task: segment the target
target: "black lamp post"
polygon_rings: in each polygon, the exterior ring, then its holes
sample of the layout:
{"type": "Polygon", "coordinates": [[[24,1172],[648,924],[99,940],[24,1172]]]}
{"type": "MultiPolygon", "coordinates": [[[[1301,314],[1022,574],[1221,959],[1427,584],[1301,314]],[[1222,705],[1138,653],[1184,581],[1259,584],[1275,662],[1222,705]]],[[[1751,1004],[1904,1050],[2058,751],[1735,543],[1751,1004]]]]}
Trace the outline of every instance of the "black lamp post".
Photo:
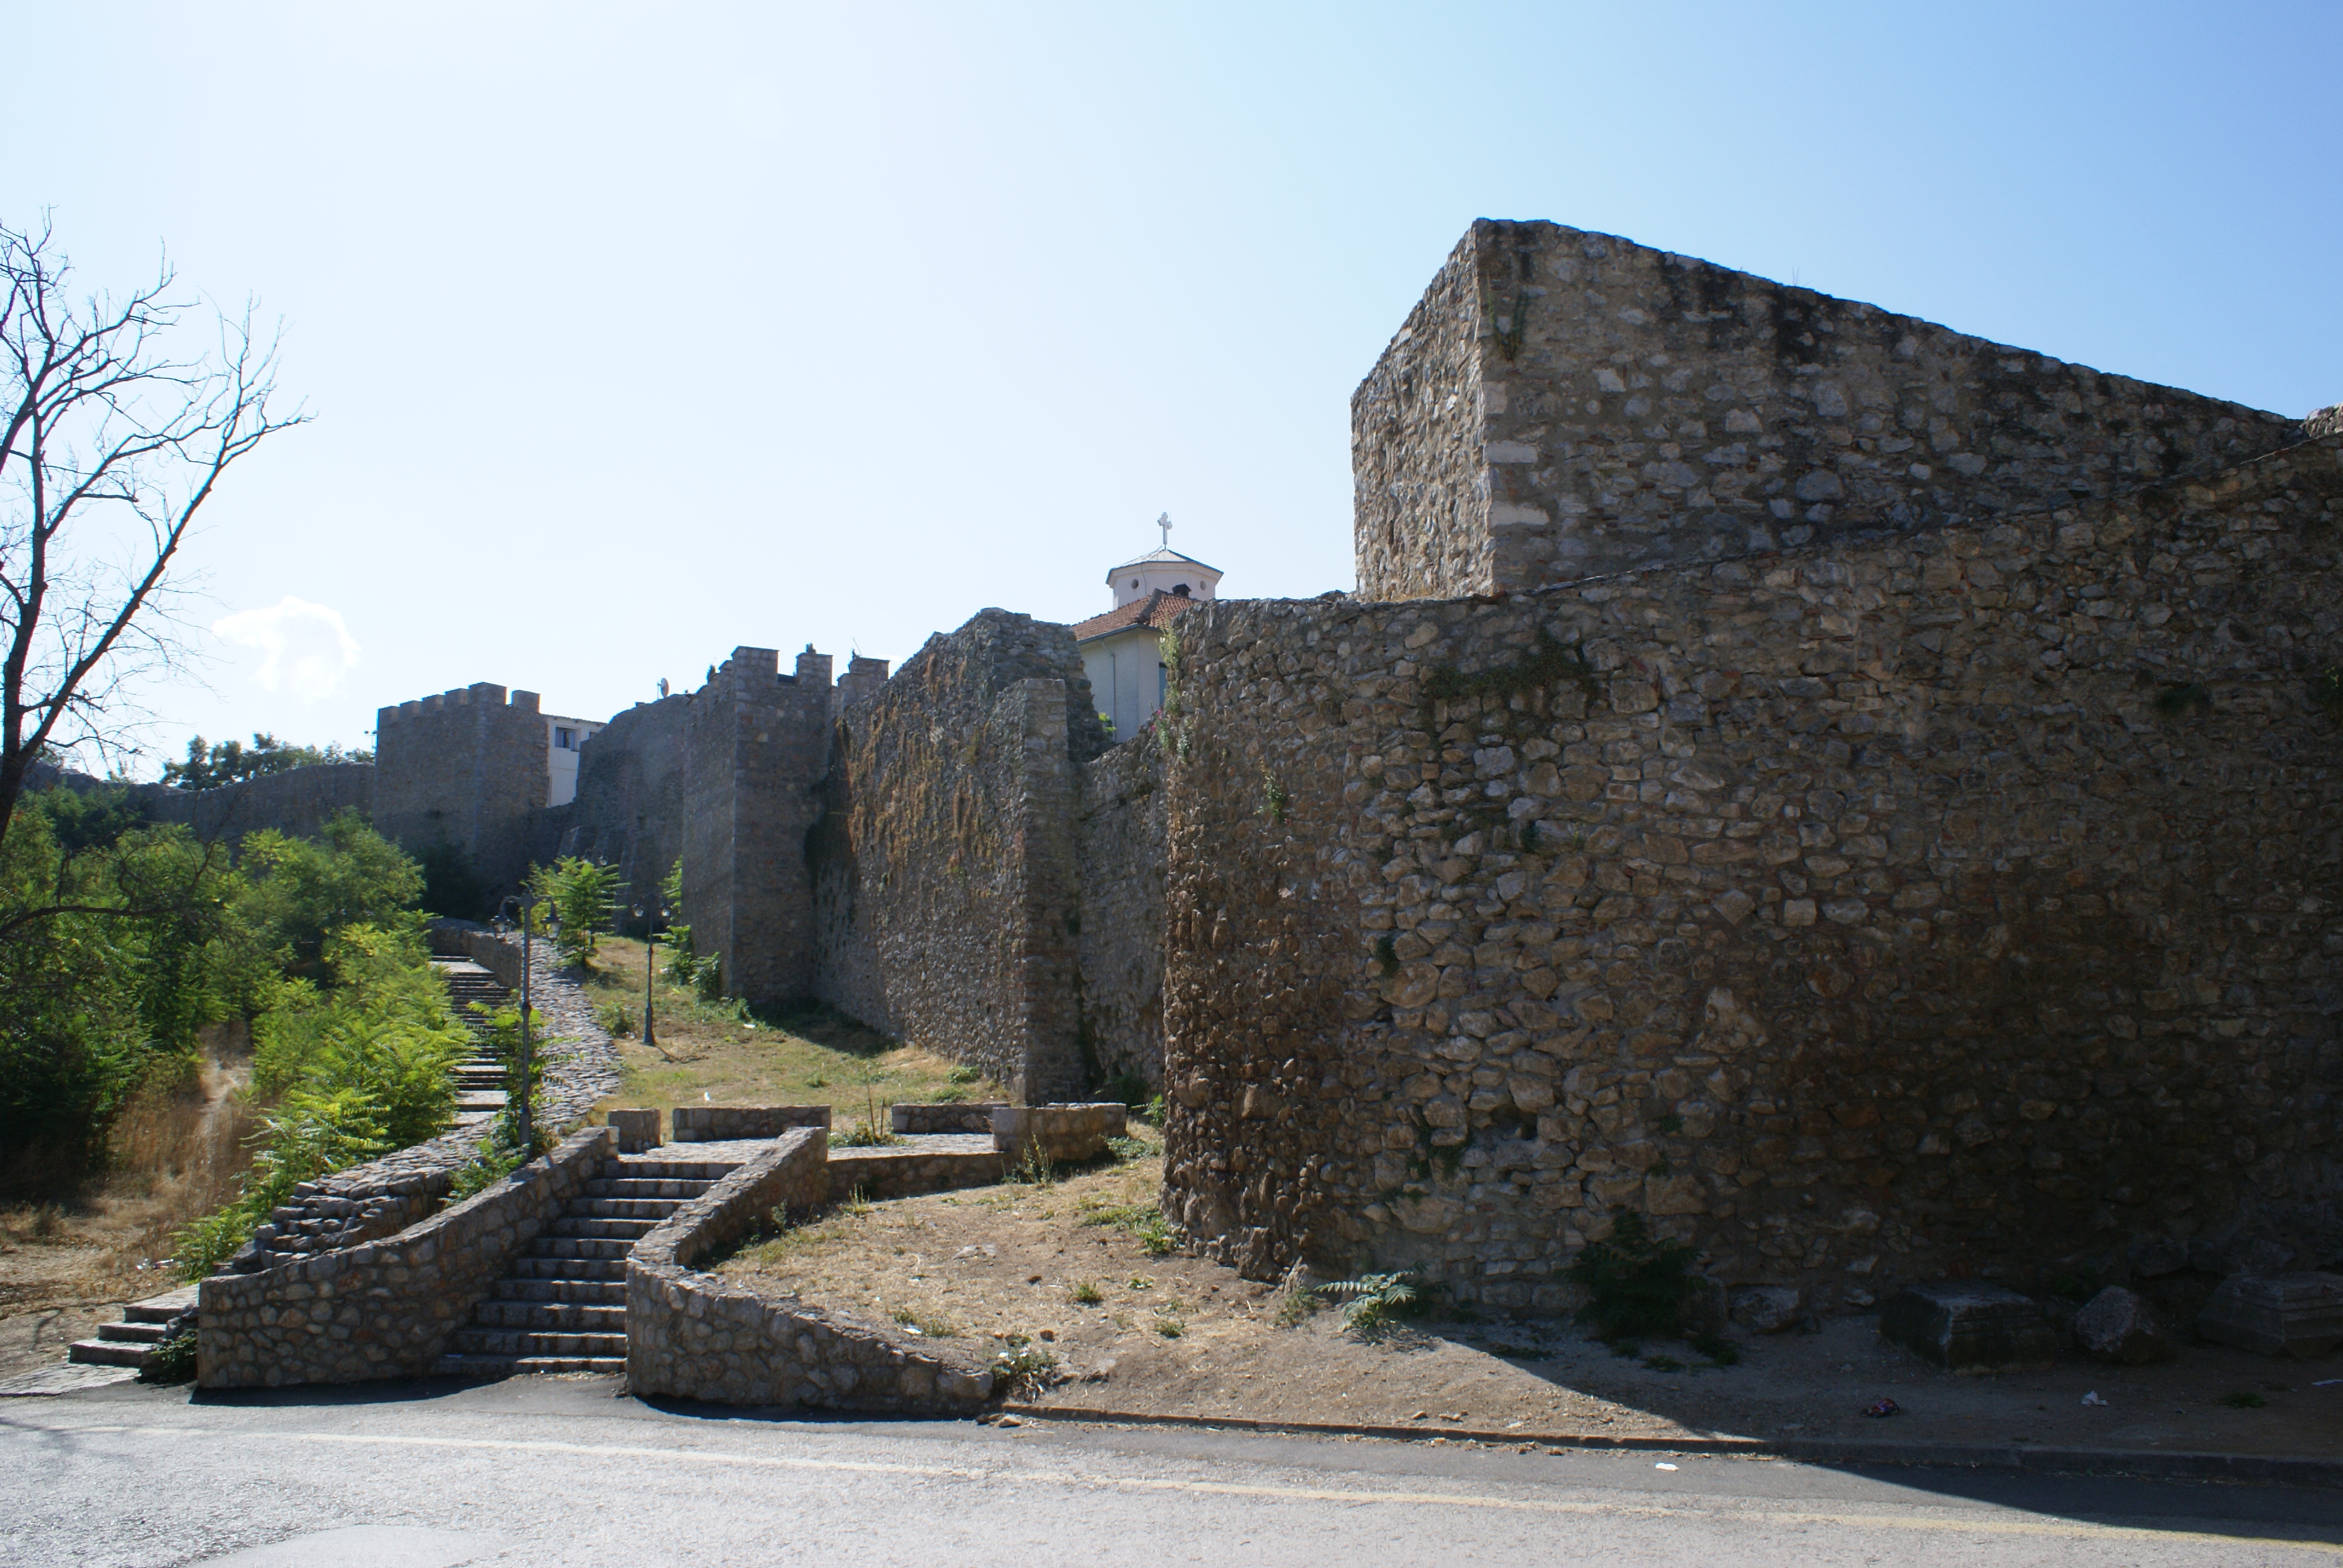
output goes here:
{"type": "Polygon", "coordinates": [[[654,983],[657,970],[656,951],[656,927],[664,911],[662,907],[655,903],[649,907],[639,904],[632,910],[636,919],[644,922],[644,940],[646,955],[646,986],[642,1039],[646,1048],[657,1049],[653,1015],[654,1000],[654,983]]]}

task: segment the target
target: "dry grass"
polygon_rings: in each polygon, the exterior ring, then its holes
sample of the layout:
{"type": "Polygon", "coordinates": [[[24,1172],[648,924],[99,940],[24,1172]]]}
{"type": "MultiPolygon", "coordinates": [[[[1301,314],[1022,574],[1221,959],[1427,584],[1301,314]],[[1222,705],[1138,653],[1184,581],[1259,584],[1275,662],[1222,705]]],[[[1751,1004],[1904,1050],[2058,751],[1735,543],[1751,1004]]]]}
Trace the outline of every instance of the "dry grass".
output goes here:
{"type": "Polygon", "coordinates": [[[640,1040],[644,978],[643,943],[634,940],[605,938],[586,990],[598,1008],[623,1005],[631,1029],[618,1040],[625,1077],[620,1090],[603,1103],[610,1106],[831,1104],[841,1130],[874,1104],[1006,1098],[999,1087],[930,1050],[900,1044],[824,1006],[778,1010],[748,1009],[736,1002],[710,1002],[660,980],[655,996],[654,1030],[659,1050],[640,1040]]]}
{"type": "Polygon", "coordinates": [[[132,1101],[116,1125],[109,1173],[45,1200],[0,1208],[0,1377],[54,1362],[71,1340],[85,1335],[117,1304],[174,1289],[177,1282],[164,1266],[176,1229],[232,1199],[252,1157],[248,1141],[257,1121],[241,1092],[250,1063],[243,1057],[208,1059],[187,1083],[153,1086],[132,1101]]]}

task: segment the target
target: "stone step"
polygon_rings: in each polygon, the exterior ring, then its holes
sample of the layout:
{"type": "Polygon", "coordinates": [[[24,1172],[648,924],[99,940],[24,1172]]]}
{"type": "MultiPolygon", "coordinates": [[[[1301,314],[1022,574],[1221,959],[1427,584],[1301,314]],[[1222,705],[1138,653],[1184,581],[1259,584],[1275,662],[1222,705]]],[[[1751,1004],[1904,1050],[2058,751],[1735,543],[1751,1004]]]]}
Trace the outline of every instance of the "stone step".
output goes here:
{"type": "Polygon", "coordinates": [[[578,1239],[623,1239],[629,1241],[639,1239],[657,1227],[657,1221],[646,1218],[616,1218],[576,1217],[567,1215],[550,1221],[547,1229],[551,1237],[578,1239]]]}
{"type": "Polygon", "coordinates": [[[435,1375],[479,1378],[497,1378],[534,1373],[567,1373],[586,1372],[616,1375],[626,1372],[624,1356],[519,1356],[480,1354],[455,1354],[444,1356],[435,1368],[435,1375]]]}
{"type": "Polygon", "coordinates": [[[517,1277],[499,1280],[491,1284],[491,1295],[495,1300],[528,1302],[560,1302],[613,1306],[623,1309],[627,1299],[624,1279],[594,1279],[517,1277]]]}
{"type": "Polygon", "coordinates": [[[125,1322],[99,1325],[96,1333],[99,1339],[110,1342],[143,1345],[156,1345],[163,1342],[166,1337],[166,1326],[158,1323],[125,1322]]]}
{"type": "Polygon", "coordinates": [[[664,1199],[688,1201],[701,1195],[715,1183],[707,1181],[658,1180],[627,1178],[590,1180],[586,1185],[585,1196],[591,1199],[664,1199]]]}
{"type": "Polygon", "coordinates": [[[684,1200],[674,1198],[588,1197],[571,1200],[565,1209],[565,1217],[663,1221],[683,1207],[684,1200]]]}
{"type": "Polygon", "coordinates": [[[561,1281],[600,1282],[623,1282],[627,1274],[624,1255],[613,1258],[598,1258],[541,1256],[523,1256],[513,1260],[508,1278],[518,1280],[561,1281]]]}
{"type": "Polygon", "coordinates": [[[173,1318],[196,1308],[197,1302],[197,1287],[190,1285],[181,1289],[130,1304],[125,1310],[124,1316],[127,1322],[146,1323],[166,1322],[173,1318]]]}
{"type": "Polygon", "coordinates": [[[538,1260],[617,1261],[623,1267],[623,1260],[631,1252],[636,1237],[630,1236],[621,1239],[556,1235],[538,1237],[531,1241],[529,1256],[538,1260]]]}
{"type": "Polygon", "coordinates": [[[544,1332],[598,1333],[625,1335],[627,1312],[624,1305],[490,1300],[478,1304],[471,1327],[478,1329],[523,1329],[544,1332]]]}
{"type": "Polygon", "coordinates": [[[518,1330],[466,1328],[452,1335],[455,1353],[472,1355],[577,1357],[623,1357],[626,1352],[626,1335],[622,1332],[549,1332],[518,1330]]]}
{"type": "Polygon", "coordinates": [[[69,1347],[67,1359],[70,1362],[143,1368],[152,1352],[152,1346],[100,1339],[74,1342],[69,1347]]]}
{"type": "Polygon", "coordinates": [[[739,1168],[739,1161],[683,1158],[671,1151],[673,1146],[667,1146],[669,1151],[654,1154],[628,1154],[605,1163],[598,1174],[604,1179],[718,1181],[739,1168]]]}

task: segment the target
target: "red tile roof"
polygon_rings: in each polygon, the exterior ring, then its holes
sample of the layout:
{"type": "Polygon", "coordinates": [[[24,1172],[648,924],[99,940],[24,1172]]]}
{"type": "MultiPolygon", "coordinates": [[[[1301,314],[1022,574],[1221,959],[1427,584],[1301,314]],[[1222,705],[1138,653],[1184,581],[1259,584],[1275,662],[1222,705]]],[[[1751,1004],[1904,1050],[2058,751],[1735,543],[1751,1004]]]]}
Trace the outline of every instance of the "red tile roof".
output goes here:
{"type": "Polygon", "coordinates": [[[1144,599],[1136,600],[1073,626],[1072,632],[1079,643],[1116,631],[1140,627],[1160,629],[1170,626],[1177,617],[1205,601],[1158,590],[1144,599]]]}

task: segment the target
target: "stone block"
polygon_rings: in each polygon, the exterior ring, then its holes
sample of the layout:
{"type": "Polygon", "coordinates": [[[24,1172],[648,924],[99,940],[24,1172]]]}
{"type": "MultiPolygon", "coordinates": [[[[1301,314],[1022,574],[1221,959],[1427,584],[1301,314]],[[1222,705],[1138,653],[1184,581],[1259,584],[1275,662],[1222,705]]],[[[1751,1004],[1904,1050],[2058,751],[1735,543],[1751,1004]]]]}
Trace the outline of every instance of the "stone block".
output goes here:
{"type": "Polygon", "coordinates": [[[661,1112],[658,1108],[613,1110],[607,1114],[608,1124],[618,1131],[619,1153],[639,1152],[660,1146],[663,1141],[661,1131],[661,1112]]]}
{"type": "Polygon", "coordinates": [[[990,1133],[992,1112],[1009,1108],[1002,1102],[967,1102],[960,1103],[896,1103],[890,1108],[890,1129],[898,1134],[915,1135],[954,1133],[990,1133]]]}
{"type": "Polygon", "coordinates": [[[1092,1159],[1104,1152],[1107,1139],[1123,1133],[1128,1108],[1117,1102],[1034,1107],[1002,1106],[991,1112],[990,1128],[995,1150],[1012,1158],[1021,1157],[1029,1148],[1037,1148],[1051,1161],[1077,1161],[1092,1159]]]}
{"type": "Polygon", "coordinates": [[[2324,1354],[2343,1343],[2343,1276],[2321,1271],[2235,1276],[2218,1287],[2197,1319],[2197,1329],[2208,1339],[2271,1355],[2308,1357],[2324,1354]]]}
{"type": "Polygon", "coordinates": [[[703,1105],[673,1108],[669,1121],[669,1136],[675,1143],[777,1138],[794,1128],[831,1127],[830,1106],[729,1107],[703,1105]]]}
{"type": "Polygon", "coordinates": [[[1881,1312],[1879,1335],[1950,1371],[1964,1373],[1985,1373],[2044,1369],[2052,1364],[2056,1352],[2056,1333],[2034,1301],[2004,1288],[1973,1282],[1907,1286],[1892,1297],[1881,1312]]]}
{"type": "Polygon", "coordinates": [[[1735,1324],[1753,1333],[1772,1334],[1787,1330],[1799,1321],[1804,1310],[1803,1293],[1797,1287],[1784,1285],[1763,1285],[1745,1288],[1731,1293],[1730,1316],[1735,1324]]]}
{"type": "Polygon", "coordinates": [[[2132,1274],[2142,1280],[2163,1280],[2164,1275],[2174,1275],[2188,1267],[2188,1242],[2178,1235],[2153,1235],[2131,1245],[2132,1274]]]}
{"type": "Polygon", "coordinates": [[[2145,1299],[2124,1287],[2110,1287],[2098,1292],[2076,1314],[2071,1330],[2077,1348],[2095,1360],[2122,1364],[2142,1364],[2171,1358],[2178,1348],[2161,1317],[2145,1299]]]}

